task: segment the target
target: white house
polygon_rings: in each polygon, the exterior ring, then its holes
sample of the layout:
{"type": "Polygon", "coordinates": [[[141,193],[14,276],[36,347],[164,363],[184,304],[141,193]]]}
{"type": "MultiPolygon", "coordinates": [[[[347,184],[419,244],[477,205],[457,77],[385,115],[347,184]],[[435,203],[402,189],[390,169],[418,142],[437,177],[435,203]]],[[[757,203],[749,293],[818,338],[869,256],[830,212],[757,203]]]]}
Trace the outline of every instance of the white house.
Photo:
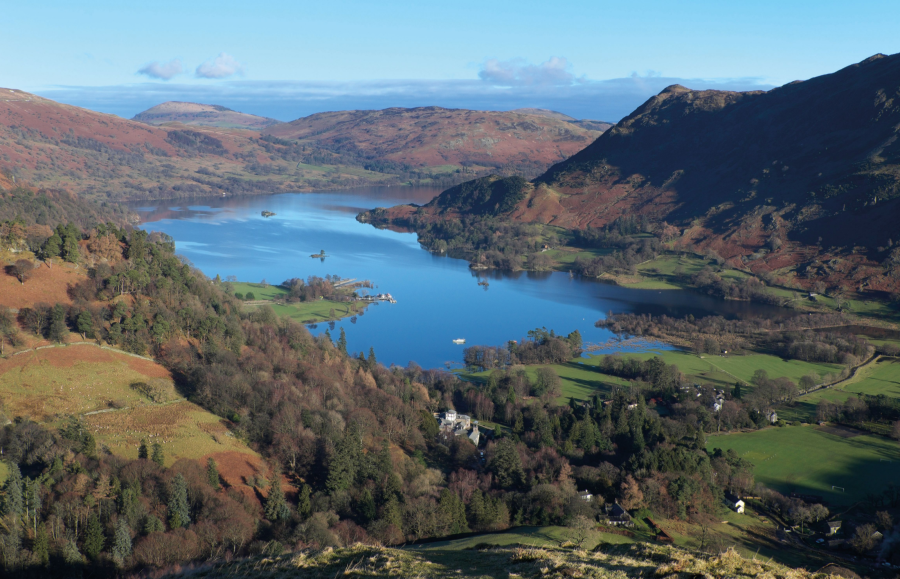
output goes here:
{"type": "Polygon", "coordinates": [[[725,493],[725,501],[728,506],[738,514],[744,514],[745,505],[744,501],[737,496],[733,494],[729,493],[725,493]]]}
{"type": "Polygon", "coordinates": [[[591,501],[593,497],[592,493],[591,493],[587,490],[582,490],[584,491],[579,491],[578,494],[579,498],[585,501],[591,501]]]}

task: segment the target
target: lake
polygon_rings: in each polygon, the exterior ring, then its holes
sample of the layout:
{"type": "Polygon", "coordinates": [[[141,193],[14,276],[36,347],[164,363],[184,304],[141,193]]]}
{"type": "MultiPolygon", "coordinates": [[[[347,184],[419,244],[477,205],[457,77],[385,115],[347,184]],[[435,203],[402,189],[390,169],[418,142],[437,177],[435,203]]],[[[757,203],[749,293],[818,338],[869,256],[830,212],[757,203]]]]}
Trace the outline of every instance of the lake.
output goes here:
{"type": "MultiPolygon", "coordinates": [[[[165,232],[175,239],[177,251],[210,277],[232,275],[243,281],[279,284],[289,278],[332,275],[371,281],[377,286],[373,293],[390,292],[398,303],[372,305],[354,322],[346,318],[335,323],[330,335],[336,340],[342,327],[346,330],[349,352],[368,352],[372,346],[380,363],[404,365],[412,361],[426,368],[460,364],[464,346],[453,344],[452,339],[465,338],[468,345],[501,345],[512,339],[522,340],[528,331],[541,326],[566,334],[578,328],[587,344],[605,342],[613,335],[593,325],[609,311],[663,314],[676,316],[717,314],[732,318],[751,314],[784,316],[784,309],[743,302],[724,301],[686,290],[636,290],[557,272],[473,272],[466,261],[434,254],[421,248],[415,234],[381,230],[354,220],[360,211],[412,202],[424,204],[440,191],[398,187],[340,192],[284,194],[237,198],[206,198],[188,202],[174,201],[136,207],[147,230],[165,232]],[[309,258],[323,249],[328,256],[325,260],[309,258]],[[490,282],[487,290],[477,284],[481,278],[490,282]],[[273,217],[261,217],[263,210],[275,212],[273,217]]],[[[318,335],[330,326],[322,322],[310,331],[318,335]]]]}

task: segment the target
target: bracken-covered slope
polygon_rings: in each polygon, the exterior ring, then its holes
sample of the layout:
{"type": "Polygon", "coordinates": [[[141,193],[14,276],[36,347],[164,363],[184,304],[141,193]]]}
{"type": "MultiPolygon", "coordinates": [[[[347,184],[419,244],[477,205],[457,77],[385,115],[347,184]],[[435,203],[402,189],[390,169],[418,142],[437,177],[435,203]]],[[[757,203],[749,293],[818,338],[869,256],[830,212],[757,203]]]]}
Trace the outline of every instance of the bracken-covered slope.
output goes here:
{"type": "Polygon", "coordinates": [[[537,174],[551,164],[566,158],[588,145],[601,131],[579,126],[573,119],[551,111],[520,111],[500,112],[421,107],[417,108],[396,108],[319,113],[264,130],[264,134],[314,144],[339,152],[418,167],[446,166],[513,167],[522,172],[537,174]]]}
{"type": "MultiPolygon", "coordinates": [[[[790,266],[849,285],[866,282],[871,289],[896,289],[896,280],[880,279],[872,265],[887,259],[891,247],[900,237],[900,55],[878,55],[837,72],[764,92],[693,91],[677,85],[666,88],[573,157],[555,165],[527,186],[527,192],[505,216],[521,221],[547,223],[571,229],[604,226],[623,216],[646,215],[653,221],[677,226],[681,234],[679,244],[693,249],[710,250],[754,270],[770,271],[790,266]]],[[[452,200],[435,200],[431,207],[444,208],[456,205],[452,200]]],[[[397,215],[408,213],[410,208],[396,208],[397,215]]],[[[458,187],[441,196],[459,195],[458,187]]]]}
{"type": "Polygon", "coordinates": [[[261,130],[272,125],[281,124],[278,120],[235,111],[219,105],[211,105],[187,102],[169,101],[155,106],[134,116],[132,120],[158,126],[168,123],[180,123],[186,125],[261,130]]]}

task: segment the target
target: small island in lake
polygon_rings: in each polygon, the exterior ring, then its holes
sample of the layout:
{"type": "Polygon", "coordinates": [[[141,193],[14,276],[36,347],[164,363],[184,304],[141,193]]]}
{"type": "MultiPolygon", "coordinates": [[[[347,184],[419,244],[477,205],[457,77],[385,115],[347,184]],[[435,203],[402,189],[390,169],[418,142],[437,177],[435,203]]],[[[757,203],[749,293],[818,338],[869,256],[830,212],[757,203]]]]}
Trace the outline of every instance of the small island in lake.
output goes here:
{"type": "Polygon", "coordinates": [[[262,216],[267,218],[271,216],[275,216],[277,214],[276,213],[266,210],[265,210],[261,212],[261,214],[262,216]]]}

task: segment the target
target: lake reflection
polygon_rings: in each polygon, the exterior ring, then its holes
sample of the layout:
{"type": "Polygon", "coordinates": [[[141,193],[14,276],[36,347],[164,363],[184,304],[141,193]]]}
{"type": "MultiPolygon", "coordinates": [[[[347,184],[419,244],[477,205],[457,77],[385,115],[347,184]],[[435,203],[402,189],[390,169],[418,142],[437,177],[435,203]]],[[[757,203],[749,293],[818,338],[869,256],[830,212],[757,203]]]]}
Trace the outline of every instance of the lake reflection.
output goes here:
{"type": "MultiPolygon", "coordinates": [[[[564,334],[578,328],[586,342],[604,342],[612,336],[608,331],[595,328],[593,323],[608,312],[638,312],[678,316],[716,313],[730,317],[754,313],[781,317],[785,310],[739,302],[728,302],[687,291],[634,290],[554,272],[472,272],[465,261],[429,253],[418,245],[415,234],[384,231],[354,220],[360,210],[411,202],[423,204],[440,191],[397,187],[326,193],[283,194],[242,198],[208,198],[182,203],[167,201],[151,208],[146,201],[134,209],[141,213],[145,229],[165,232],[175,238],[177,251],[210,277],[235,275],[240,281],[280,283],[288,278],[332,274],[374,282],[378,291],[391,293],[398,303],[373,305],[353,322],[348,319],[337,322],[331,336],[336,340],[341,327],[345,328],[350,352],[366,352],[373,346],[380,363],[406,365],[411,360],[426,368],[460,363],[464,346],[452,344],[454,338],[465,338],[468,344],[500,345],[510,339],[522,339],[529,330],[542,326],[564,334]],[[323,260],[309,258],[323,249],[329,257],[323,260]],[[263,209],[277,213],[269,218],[261,217],[263,209]],[[478,285],[478,280],[488,280],[488,290],[478,285]]],[[[312,332],[322,333],[329,325],[320,323],[312,332]]]]}

